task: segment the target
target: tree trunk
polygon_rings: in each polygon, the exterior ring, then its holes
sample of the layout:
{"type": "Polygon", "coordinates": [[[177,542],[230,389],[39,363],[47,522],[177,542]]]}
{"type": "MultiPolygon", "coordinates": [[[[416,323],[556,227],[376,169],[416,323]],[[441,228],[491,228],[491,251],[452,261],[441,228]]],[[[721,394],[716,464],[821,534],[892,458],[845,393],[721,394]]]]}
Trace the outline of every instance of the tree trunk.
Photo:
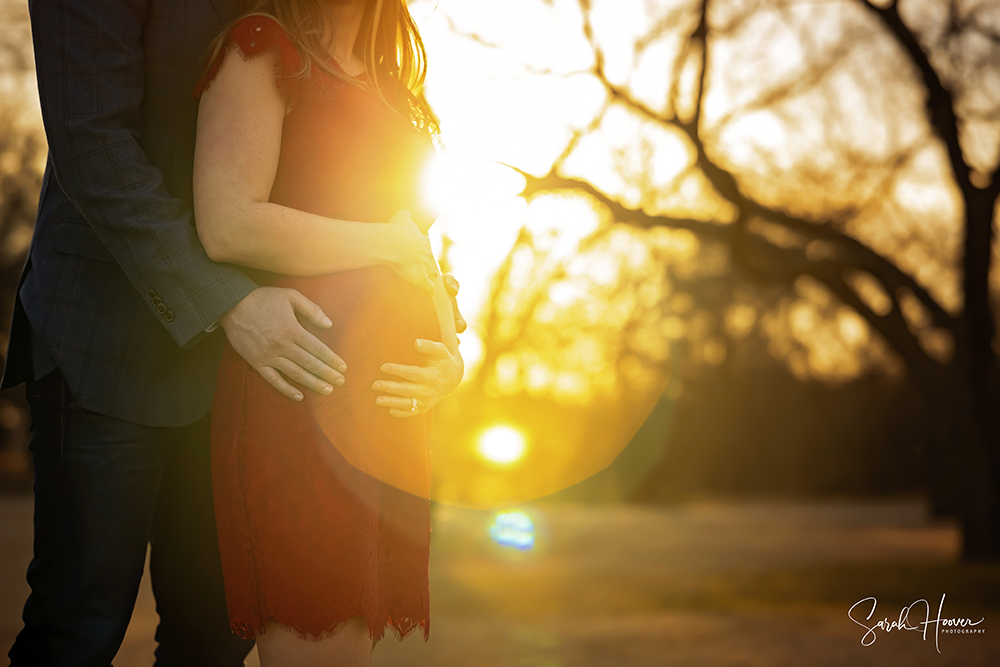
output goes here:
{"type": "Polygon", "coordinates": [[[933,514],[939,517],[954,517],[959,520],[962,530],[961,557],[964,561],[1000,560],[1000,479],[995,454],[998,443],[989,438],[995,431],[991,426],[982,424],[968,380],[968,374],[953,368],[948,377],[928,398],[932,430],[928,464],[928,484],[933,514]]]}
{"type": "Polygon", "coordinates": [[[960,414],[961,430],[962,456],[967,473],[965,491],[960,516],[963,528],[962,559],[968,561],[1000,560],[1000,477],[997,473],[995,452],[997,443],[988,438],[993,426],[982,423],[976,414],[970,397],[963,404],[960,414]]]}
{"type": "Polygon", "coordinates": [[[963,525],[963,560],[1000,560],[1000,409],[1000,392],[997,385],[998,365],[993,343],[996,333],[989,279],[991,268],[993,236],[993,220],[996,202],[996,194],[966,184],[963,190],[965,210],[965,231],[962,281],[964,302],[955,355],[953,362],[957,371],[951,399],[960,401],[955,412],[957,419],[956,445],[960,446],[966,482],[959,515],[963,525]]]}

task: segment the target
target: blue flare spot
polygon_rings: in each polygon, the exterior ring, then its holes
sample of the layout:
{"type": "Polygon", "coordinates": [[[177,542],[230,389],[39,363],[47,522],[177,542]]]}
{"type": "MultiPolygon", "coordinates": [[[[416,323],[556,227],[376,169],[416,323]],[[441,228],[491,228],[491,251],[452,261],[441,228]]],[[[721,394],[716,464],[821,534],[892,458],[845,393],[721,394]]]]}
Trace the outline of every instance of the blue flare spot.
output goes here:
{"type": "Polygon", "coordinates": [[[490,530],[492,540],[499,545],[513,547],[523,550],[531,549],[534,544],[534,525],[530,518],[522,511],[511,511],[498,513],[490,530]]]}

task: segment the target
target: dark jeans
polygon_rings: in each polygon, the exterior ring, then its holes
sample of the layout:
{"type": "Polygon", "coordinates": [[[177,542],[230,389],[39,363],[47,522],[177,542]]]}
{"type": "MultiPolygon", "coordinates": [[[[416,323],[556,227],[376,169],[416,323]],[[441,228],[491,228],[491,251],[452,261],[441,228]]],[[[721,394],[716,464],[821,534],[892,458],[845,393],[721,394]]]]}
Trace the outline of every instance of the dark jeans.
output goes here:
{"type": "Polygon", "coordinates": [[[58,370],[28,385],[32,437],[30,446],[35,467],[34,554],[26,575],[32,591],[23,609],[24,626],[9,654],[12,667],[71,666],[108,667],[120,646],[132,613],[144,567],[147,543],[151,544],[151,575],[160,621],[156,631],[158,667],[239,666],[254,644],[232,635],[228,623],[212,499],[209,450],[210,416],[186,427],[150,428],[84,410],[77,404],[58,370]]]}

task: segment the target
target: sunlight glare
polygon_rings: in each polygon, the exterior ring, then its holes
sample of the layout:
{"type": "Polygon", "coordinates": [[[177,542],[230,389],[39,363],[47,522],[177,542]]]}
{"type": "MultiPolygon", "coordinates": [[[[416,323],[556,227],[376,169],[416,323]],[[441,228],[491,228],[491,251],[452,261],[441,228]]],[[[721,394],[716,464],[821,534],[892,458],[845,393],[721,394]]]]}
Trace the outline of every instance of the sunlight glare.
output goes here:
{"type": "Polygon", "coordinates": [[[525,188],[525,179],[516,171],[499,163],[459,155],[451,151],[444,151],[434,155],[428,162],[422,174],[421,189],[424,198],[433,209],[448,212],[472,208],[515,196],[525,188]]]}
{"type": "Polygon", "coordinates": [[[479,449],[482,456],[493,463],[502,464],[510,464],[520,459],[524,454],[526,447],[525,439],[522,433],[512,427],[504,426],[496,426],[486,431],[480,438],[479,449]]]}

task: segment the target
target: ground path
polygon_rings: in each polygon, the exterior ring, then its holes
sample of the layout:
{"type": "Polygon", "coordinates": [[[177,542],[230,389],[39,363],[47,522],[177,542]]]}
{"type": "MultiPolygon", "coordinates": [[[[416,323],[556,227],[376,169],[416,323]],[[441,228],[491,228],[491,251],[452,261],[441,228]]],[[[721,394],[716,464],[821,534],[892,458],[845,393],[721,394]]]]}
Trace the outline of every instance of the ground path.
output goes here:
{"type": "MultiPolygon", "coordinates": [[[[923,666],[983,667],[1000,665],[1000,566],[955,565],[958,535],[952,526],[929,522],[919,501],[890,502],[765,503],[699,502],[672,507],[535,503],[522,507],[535,525],[534,547],[527,550],[497,546],[488,535],[495,514],[435,506],[432,549],[432,630],[429,644],[414,634],[401,643],[389,635],[375,650],[374,667],[732,667],[923,666]],[[901,608],[922,597],[931,601],[935,613],[942,593],[947,594],[943,616],[984,618],[982,635],[941,635],[937,654],[932,632],[926,641],[916,632],[880,633],[873,646],[861,646],[864,630],[847,617],[848,608],[863,597],[876,596],[879,605],[873,618],[897,618],[901,608]]],[[[22,578],[30,556],[31,500],[0,498],[0,650],[4,656],[20,625],[19,611],[27,590],[22,578]]],[[[115,666],[150,666],[156,615],[147,579],[143,585],[133,621],[115,666]]],[[[257,666],[256,655],[251,655],[247,666],[257,666]]]]}

